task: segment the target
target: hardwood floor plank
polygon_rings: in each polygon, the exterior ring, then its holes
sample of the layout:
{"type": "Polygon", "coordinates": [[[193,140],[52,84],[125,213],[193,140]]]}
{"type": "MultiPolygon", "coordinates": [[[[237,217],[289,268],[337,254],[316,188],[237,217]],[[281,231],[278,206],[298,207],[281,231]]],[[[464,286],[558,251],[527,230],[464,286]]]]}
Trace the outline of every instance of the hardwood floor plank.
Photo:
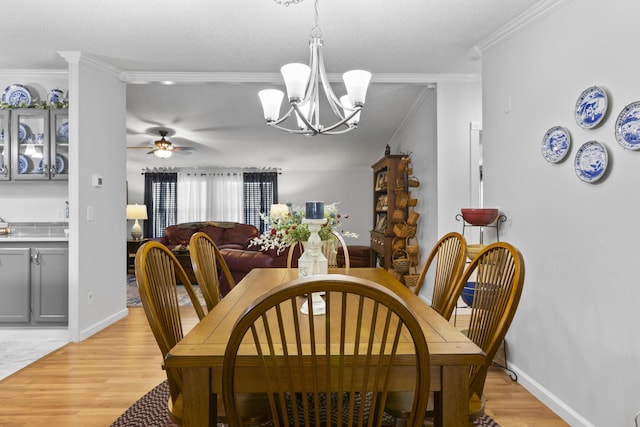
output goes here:
{"type": "MultiPolygon", "coordinates": [[[[0,426],[6,427],[41,426],[64,426],[101,427],[108,426],[133,403],[166,378],[161,366],[162,358],[148,325],[142,308],[129,308],[129,316],[82,342],[68,344],[21,370],[0,381],[0,426]]],[[[487,398],[487,412],[503,427],[547,426],[552,427],[568,426],[564,422],[500,369],[490,369],[485,390],[487,398]]],[[[192,308],[185,306],[182,310],[185,333],[199,321],[192,308]]],[[[461,321],[458,315],[458,326],[461,321]]]]}

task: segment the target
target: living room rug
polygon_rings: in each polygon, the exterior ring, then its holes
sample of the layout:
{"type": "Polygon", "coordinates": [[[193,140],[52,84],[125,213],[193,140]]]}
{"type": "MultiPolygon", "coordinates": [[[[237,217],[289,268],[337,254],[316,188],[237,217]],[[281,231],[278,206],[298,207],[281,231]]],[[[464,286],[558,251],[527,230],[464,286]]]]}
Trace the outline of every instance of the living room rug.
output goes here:
{"type": "MultiPolygon", "coordinates": [[[[169,396],[169,388],[166,380],[161,383],[137,401],[114,422],[110,427],[177,427],[169,418],[167,407],[167,403],[169,396]]],[[[473,422],[475,427],[500,427],[489,415],[485,414],[473,422]]],[[[218,423],[217,427],[226,427],[225,423],[218,423]]]]}
{"type": "MultiPolygon", "coordinates": [[[[127,280],[127,307],[142,307],[139,292],[137,285],[136,280],[134,275],[128,275],[127,280]]],[[[183,285],[178,285],[179,306],[192,306],[191,301],[183,285]]],[[[193,286],[195,292],[203,307],[206,307],[206,304],[198,285],[193,286]]]]}

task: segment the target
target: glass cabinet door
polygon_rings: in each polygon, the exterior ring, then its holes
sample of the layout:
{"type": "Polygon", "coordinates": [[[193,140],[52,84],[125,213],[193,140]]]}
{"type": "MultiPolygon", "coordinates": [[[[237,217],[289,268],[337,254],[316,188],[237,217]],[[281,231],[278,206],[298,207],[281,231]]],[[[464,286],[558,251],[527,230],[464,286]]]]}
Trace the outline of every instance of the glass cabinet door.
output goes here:
{"type": "Polygon", "coordinates": [[[68,179],[69,161],[69,134],[68,113],[68,109],[54,109],[50,111],[50,143],[51,147],[50,156],[50,178],[54,180],[64,180],[68,179]]]}
{"type": "Polygon", "coordinates": [[[0,180],[9,180],[11,171],[10,144],[9,110],[0,110],[0,180]]]}
{"type": "Polygon", "coordinates": [[[12,175],[14,180],[48,180],[50,175],[49,130],[49,111],[34,109],[12,109],[11,126],[12,152],[12,175]]]}

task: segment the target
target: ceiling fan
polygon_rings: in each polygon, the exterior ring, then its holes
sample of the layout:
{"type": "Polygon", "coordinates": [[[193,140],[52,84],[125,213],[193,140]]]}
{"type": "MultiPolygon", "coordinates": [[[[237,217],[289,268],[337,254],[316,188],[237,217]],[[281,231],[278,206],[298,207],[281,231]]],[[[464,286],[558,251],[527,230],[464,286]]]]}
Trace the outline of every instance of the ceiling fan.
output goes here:
{"type": "Polygon", "coordinates": [[[163,130],[159,130],[160,137],[162,138],[154,142],[154,146],[152,147],[144,146],[146,147],[139,147],[135,146],[126,148],[139,149],[152,149],[146,154],[153,154],[160,158],[169,158],[175,152],[180,154],[189,155],[192,151],[196,151],[194,147],[178,146],[173,145],[171,142],[165,139],[169,131],[163,130]]]}

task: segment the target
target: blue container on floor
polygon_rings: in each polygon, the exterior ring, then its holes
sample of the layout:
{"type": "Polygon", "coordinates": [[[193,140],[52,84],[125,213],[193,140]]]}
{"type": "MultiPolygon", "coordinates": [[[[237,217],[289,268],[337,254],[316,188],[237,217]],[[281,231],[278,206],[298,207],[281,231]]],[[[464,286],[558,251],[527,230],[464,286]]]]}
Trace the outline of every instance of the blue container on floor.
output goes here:
{"type": "Polygon", "coordinates": [[[467,282],[461,294],[462,299],[468,306],[472,306],[474,296],[475,286],[475,282],[467,282]]]}

